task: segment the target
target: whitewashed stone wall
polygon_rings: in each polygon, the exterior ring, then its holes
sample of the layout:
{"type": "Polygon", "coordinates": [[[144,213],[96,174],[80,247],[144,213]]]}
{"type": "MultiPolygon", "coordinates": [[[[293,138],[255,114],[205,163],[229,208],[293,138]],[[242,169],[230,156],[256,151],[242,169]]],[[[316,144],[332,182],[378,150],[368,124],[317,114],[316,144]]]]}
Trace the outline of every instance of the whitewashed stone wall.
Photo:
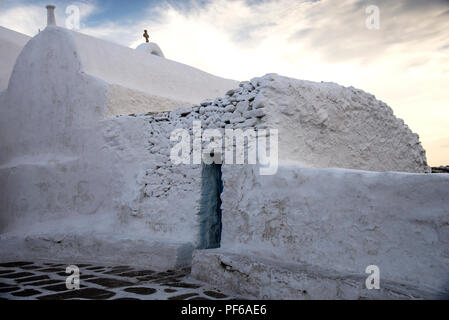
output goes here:
{"type": "MultiPolygon", "coordinates": [[[[131,145],[138,151],[131,151],[132,157],[136,163],[140,163],[142,172],[136,172],[132,177],[137,176],[135,185],[131,189],[134,195],[124,202],[129,203],[127,216],[140,220],[150,229],[153,236],[160,238],[180,239],[191,242],[197,245],[199,238],[199,211],[201,191],[201,165],[195,164],[181,164],[175,165],[170,158],[171,149],[176,142],[170,141],[170,135],[176,129],[187,129],[193,138],[193,121],[201,121],[203,130],[209,128],[217,128],[222,131],[226,128],[242,128],[262,125],[263,112],[252,112],[251,106],[254,95],[244,89],[243,85],[237,89],[232,90],[225,97],[203,102],[199,105],[192,108],[187,107],[168,112],[153,114],[124,116],[108,120],[108,134],[118,138],[125,135],[128,130],[136,131],[135,126],[126,122],[139,123],[138,130],[144,132],[146,142],[142,144],[142,138],[134,142],[130,141],[111,142],[111,144],[126,147],[126,152],[131,153],[126,146],[131,145]],[[127,129],[113,130],[126,124],[127,129]],[[147,146],[141,151],[143,145],[147,146]]],[[[194,146],[191,142],[191,151],[194,146]]]]}
{"type": "MultiPolygon", "coordinates": [[[[308,291],[309,295],[302,295],[300,291],[290,292],[290,298],[308,298],[314,292],[312,284],[318,276],[327,284],[320,283],[321,292],[315,291],[313,298],[327,297],[343,299],[347,296],[335,288],[346,286],[345,281],[353,282],[350,275],[357,277],[356,286],[364,289],[365,269],[368,265],[376,265],[380,268],[382,288],[389,288],[401,293],[396,297],[443,297],[449,293],[449,205],[447,193],[449,186],[449,177],[442,175],[370,172],[341,169],[315,169],[292,166],[281,166],[275,176],[260,176],[256,166],[223,166],[222,221],[223,225],[221,249],[211,254],[198,252],[194,264],[194,272],[201,280],[207,280],[219,285],[232,273],[241,280],[233,284],[229,282],[230,289],[243,293],[247,284],[252,294],[262,298],[264,293],[273,298],[289,288],[282,286],[286,273],[292,273],[291,278],[299,277],[298,287],[308,291]],[[220,258],[225,266],[229,264],[229,271],[208,272],[206,265],[216,262],[220,266],[220,258]],[[299,280],[301,275],[312,280],[299,280]],[[264,286],[271,288],[272,292],[266,292],[264,286]]],[[[390,293],[384,293],[380,297],[386,298],[390,293]]],[[[358,293],[363,298],[363,290],[358,293]]]]}
{"type": "Polygon", "coordinates": [[[254,108],[264,107],[265,117],[264,122],[267,127],[279,129],[279,158],[283,164],[295,164],[305,167],[323,168],[332,167],[377,171],[430,172],[430,168],[427,164],[424,150],[419,141],[418,135],[412,132],[402,120],[395,117],[391,108],[368,93],[352,87],[347,88],[333,83],[319,83],[283,77],[275,74],[270,74],[260,78],[252,79],[248,87],[257,87],[259,92],[254,101],[254,108]]]}
{"type": "MultiPolygon", "coordinates": [[[[225,97],[204,101],[199,109],[200,117],[205,128],[243,129],[248,128],[263,129],[270,128],[279,130],[279,160],[281,164],[294,164],[304,167],[324,168],[331,167],[377,171],[430,172],[430,168],[427,164],[425,152],[417,134],[413,133],[403,121],[395,117],[391,108],[383,102],[376,100],[374,96],[352,87],[346,88],[333,83],[318,83],[284,77],[274,74],[269,74],[263,77],[241,82],[238,88],[228,91],[225,97]]],[[[198,106],[193,111],[198,111],[198,106]]]]}

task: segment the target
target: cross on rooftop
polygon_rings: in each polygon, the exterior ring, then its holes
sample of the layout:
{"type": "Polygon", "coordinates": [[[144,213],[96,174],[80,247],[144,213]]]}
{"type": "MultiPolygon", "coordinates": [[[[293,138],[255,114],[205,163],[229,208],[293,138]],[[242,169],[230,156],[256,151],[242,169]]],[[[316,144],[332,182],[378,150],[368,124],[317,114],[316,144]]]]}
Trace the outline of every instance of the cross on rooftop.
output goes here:
{"type": "Polygon", "coordinates": [[[147,44],[149,41],[149,36],[147,30],[144,30],[144,32],[143,36],[146,40],[147,44]]]}

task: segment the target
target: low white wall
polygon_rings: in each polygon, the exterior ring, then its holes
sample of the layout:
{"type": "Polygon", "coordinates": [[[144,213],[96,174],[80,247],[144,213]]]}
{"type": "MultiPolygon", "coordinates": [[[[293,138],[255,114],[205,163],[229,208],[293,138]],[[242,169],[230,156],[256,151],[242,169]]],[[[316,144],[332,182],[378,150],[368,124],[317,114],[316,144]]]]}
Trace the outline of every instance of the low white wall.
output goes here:
{"type": "Polygon", "coordinates": [[[449,177],[442,175],[397,173],[393,172],[378,173],[340,169],[309,169],[292,166],[281,166],[275,176],[260,176],[256,167],[223,166],[224,190],[222,196],[223,225],[222,238],[222,249],[243,254],[246,250],[254,255],[282,262],[304,263],[339,272],[364,275],[366,266],[374,264],[380,267],[381,279],[407,284],[424,289],[449,290],[449,195],[449,177]]]}

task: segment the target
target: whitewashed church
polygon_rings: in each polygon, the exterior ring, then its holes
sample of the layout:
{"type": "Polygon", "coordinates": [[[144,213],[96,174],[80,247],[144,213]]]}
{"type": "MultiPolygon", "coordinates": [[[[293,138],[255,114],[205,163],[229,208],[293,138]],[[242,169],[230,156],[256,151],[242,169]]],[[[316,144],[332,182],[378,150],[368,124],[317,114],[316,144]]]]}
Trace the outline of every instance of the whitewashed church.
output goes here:
{"type": "Polygon", "coordinates": [[[332,83],[304,81],[271,74],[241,82],[222,78],[169,59],[169,54],[153,43],[144,43],[135,50],[56,26],[50,9],[48,26],[32,39],[0,26],[0,260],[45,258],[69,263],[73,261],[128,264],[160,270],[190,268],[192,277],[236,293],[263,299],[397,299],[442,297],[449,294],[449,176],[431,173],[419,137],[384,103],[362,90],[332,83]],[[278,165],[275,175],[260,175],[259,164],[174,164],[170,158],[173,131],[180,128],[192,132],[194,121],[201,121],[202,129],[278,130],[278,165]],[[380,271],[381,289],[366,289],[367,267],[375,265],[380,271]]]}

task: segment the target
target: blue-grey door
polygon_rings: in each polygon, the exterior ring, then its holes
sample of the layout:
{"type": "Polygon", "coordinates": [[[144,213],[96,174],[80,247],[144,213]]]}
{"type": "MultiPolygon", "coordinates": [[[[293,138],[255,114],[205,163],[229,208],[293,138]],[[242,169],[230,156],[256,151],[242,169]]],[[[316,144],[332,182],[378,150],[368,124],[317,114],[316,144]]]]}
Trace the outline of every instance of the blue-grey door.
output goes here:
{"type": "Polygon", "coordinates": [[[211,248],[216,248],[220,247],[222,223],[221,222],[221,199],[220,195],[223,190],[222,176],[221,171],[221,164],[203,164],[202,171],[202,185],[201,194],[200,217],[200,248],[206,249],[211,248]]]}

